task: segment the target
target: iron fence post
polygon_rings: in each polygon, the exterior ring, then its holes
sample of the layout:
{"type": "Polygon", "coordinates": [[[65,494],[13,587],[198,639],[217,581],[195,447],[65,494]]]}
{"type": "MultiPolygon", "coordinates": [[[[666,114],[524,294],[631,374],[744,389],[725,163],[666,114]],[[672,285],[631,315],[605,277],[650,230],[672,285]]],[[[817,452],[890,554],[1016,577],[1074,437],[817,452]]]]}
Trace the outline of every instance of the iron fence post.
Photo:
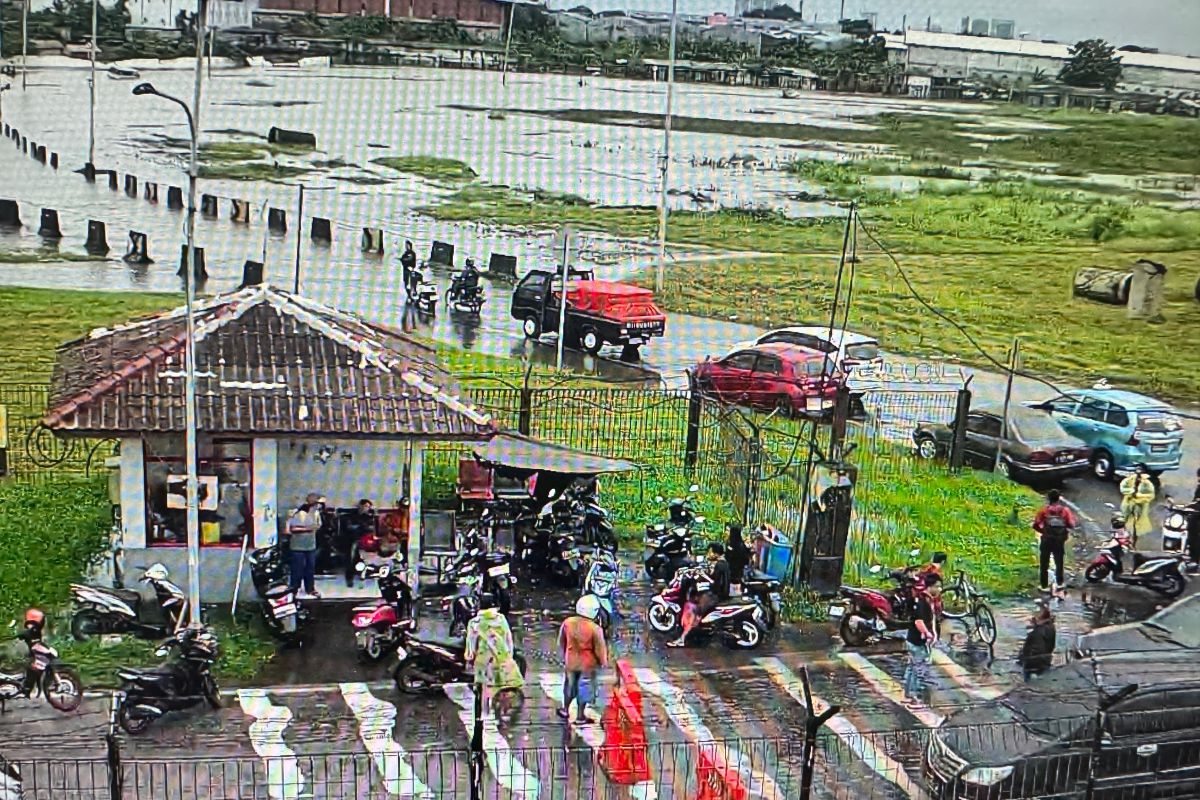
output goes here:
{"type": "Polygon", "coordinates": [[[698,459],[699,435],[703,401],[703,396],[696,384],[694,377],[689,372],[689,399],[685,451],[685,467],[694,467],[698,459]]]}
{"type": "Polygon", "coordinates": [[[520,434],[527,436],[531,435],[532,394],[534,392],[527,386],[520,388],[519,405],[518,430],[520,434]]]}
{"type": "Polygon", "coordinates": [[[123,800],[123,770],[119,742],[116,735],[116,723],[120,699],[119,693],[113,692],[112,699],[109,724],[105,734],[106,750],[106,761],[108,776],[108,789],[110,800],[123,800]]]}
{"type": "Polygon", "coordinates": [[[961,470],[964,462],[966,435],[966,421],[971,405],[972,393],[968,388],[962,388],[957,393],[952,445],[949,457],[949,465],[952,470],[961,470]]]}
{"type": "Polygon", "coordinates": [[[817,744],[817,735],[821,727],[830,719],[840,712],[840,706],[831,706],[821,713],[816,715],[813,704],[807,667],[802,667],[800,674],[807,710],[805,722],[805,731],[802,767],[802,778],[800,800],[810,800],[811,794],[817,744]]]}
{"type": "Polygon", "coordinates": [[[850,409],[850,391],[848,386],[844,383],[839,386],[836,396],[831,426],[830,445],[830,458],[834,460],[840,459],[843,445],[845,440],[850,409]]]}
{"type": "Polygon", "coordinates": [[[483,687],[479,685],[474,685],[474,723],[470,747],[470,800],[481,800],[483,791],[482,781],[484,764],[483,749],[483,687]]]}

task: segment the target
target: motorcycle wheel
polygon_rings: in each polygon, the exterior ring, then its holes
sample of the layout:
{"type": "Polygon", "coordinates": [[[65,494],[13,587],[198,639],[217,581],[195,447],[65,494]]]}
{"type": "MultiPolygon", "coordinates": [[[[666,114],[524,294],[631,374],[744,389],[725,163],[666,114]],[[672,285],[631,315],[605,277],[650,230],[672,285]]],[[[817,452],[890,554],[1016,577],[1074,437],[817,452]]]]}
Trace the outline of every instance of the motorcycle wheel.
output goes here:
{"type": "Polygon", "coordinates": [[[848,647],[860,647],[866,645],[870,640],[870,634],[851,624],[851,614],[846,614],[842,619],[839,628],[839,632],[844,644],[848,647]]]}
{"type": "Polygon", "coordinates": [[[370,636],[364,646],[358,648],[358,658],[361,663],[370,664],[376,663],[382,659],[386,654],[386,648],[383,646],[381,638],[376,636],[370,636]]]}
{"type": "Polygon", "coordinates": [[[1160,581],[1160,592],[1168,598],[1175,598],[1180,596],[1184,591],[1186,587],[1186,582],[1180,575],[1172,574],[1168,574],[1160,581]]]}
{"type": "Polygon", "coordinates": [[[219,687],[215,679],[210,675],[205,676],[203,680],[202,692],[210,707],[215,710],[222,708],[219,687]]]}
{"type": "Polygon", "coordinates": [[[648,610],[648,621],[652,628],[659,633],[668,634],[674,631],[679,624],[679,615],[672,609],[664,605],[652,604],[648,610]]]}
{"type": "Polygon", "coordinates": [[[762,631],[754,622],[746,620],[741,622],[737,634],[729,637],[726,641],[727,645],[730,649],[749,650],[756,649],[762,642],[762,631]]]}
{"type": "Polygon", "coordinates": [[[401,693],[412,695],[418,695],[426,693],[432,688],[428,682],[418,674],[417,664],[413,661],[407,660],[399,665],[393,675],[397,688],[401,693]]]}
{"type": "Polygon", "coordinates": [[[48,671],[43,677],[43,693],[51,707],[60,712],[71,712],[77,709],[81,703],[83,690],[81,681],[77,674],[71,669],[62,667],[55,667],[52,673],[48,671]]]}
{"type": "Polygon", "coordinates": [[[974,610],[975,629],[981,641],[988,645],[993,645],[997,637],[997,624],[993,613],[989,606],[985,604],[980,604],[974,610]]]}
{"type": "Polygon", "coordinates": [[[1085,579],[1091,583],[1097,583],[1106,579],[1110,573],[1110,569],[1107,564],[1101,563],[1095,563],[1088,566],[1085,571],[1085,579]]]}
{"type": "Polygon", "coordinates": [[[71,624],[71,631],[74,639],[81,642],[86,641],[89,637],[98,635],[104,632],[104,626],[102,618],[94,609],[82,609],[73,616],[71,624]]]}
{"type": "Polygon", "coordinates": [[[118,723],[125,732],[131,735],[139,735],[145,732],[149,727],[152,721],[151,717],[145,717],[133,716],[132,709],[129,705],[122,705],[118,713],[118,723]]]}

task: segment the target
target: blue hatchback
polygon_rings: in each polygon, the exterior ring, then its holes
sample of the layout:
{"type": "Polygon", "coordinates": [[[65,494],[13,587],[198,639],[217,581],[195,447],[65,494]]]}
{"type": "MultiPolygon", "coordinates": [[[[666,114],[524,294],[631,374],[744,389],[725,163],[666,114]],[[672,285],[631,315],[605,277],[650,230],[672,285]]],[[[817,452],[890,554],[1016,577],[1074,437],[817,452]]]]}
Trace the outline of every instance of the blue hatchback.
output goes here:
{"type": "Polygon", "coordinates": [[[1045,402],[1029,405],[1050,414],[1070,433],[1083,441],[1093,450],[1092,469],[1096,476],[1105,480],[1131,472],[1137,464],[1144,463],[1153,474],[1179,468],[1182,455],[1183,433],[1181,421],[1170,406],[1163,402],[1137,393],[1106,388],[1096,388],[1088,390],[1071,390],[1066,394],[1045,402]]]}

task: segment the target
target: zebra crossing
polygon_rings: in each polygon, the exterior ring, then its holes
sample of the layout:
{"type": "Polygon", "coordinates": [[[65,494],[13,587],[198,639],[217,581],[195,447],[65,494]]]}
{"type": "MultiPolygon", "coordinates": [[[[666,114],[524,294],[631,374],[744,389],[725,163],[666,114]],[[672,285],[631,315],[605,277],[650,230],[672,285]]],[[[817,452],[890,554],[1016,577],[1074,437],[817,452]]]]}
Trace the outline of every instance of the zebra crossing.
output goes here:
{"type": "MultiPolygon", "coordinates": [[[[827,723],[827,732],[841,740],[856,762],[838,765],[842,777],[871,784],[871,796],[928,800],[917,764],[904,762],[871,740],[872,730],[935,728],[957,706],[975,704],[1002,694],[1006,683],[990,675],[973,673],[940,652],[930,666],[935,683],[932,705],[903,701],[900,658],[844,651],[827,660],[803,660],[799,654],[756,657],[739,666],[705,670],[635,667],[643,694],[652,752],[652,780],[632,787],[609,787],[595,796],[656,800],[690,800],[695,794],[695,763],[700,747],[717,766],[737,773],[752,798],[786,800],[796,795],[800,771],[797,753],[776,745],[783,741],[800,742],[806,701],[798,670],[809,666],[814,707],[819,712],[835,703],[843,709],[827,723]]],[[[413,711],[389,688],[346,682],[328,690],[325,700],[315,701],[313,692],[292,694],[252,688],[237,692],[237,704],[247,724],[244,734],[259,761],[253,796],[279,800],[306,798],[408,798],[426,800],[466,796],[469,766],[465,757],[474,727],[474,692],[468,685],[448,686],[444,696],[413,711]]],[[[562,678],[555,672],[531,673],[520,720],[509,730],[488,719],[483,724],[484,777],[488,799],[553,800],[588,796],[587,788],[605,784],[594,758],[605,737],[599,724],[565,726],[554,712],[562,703],[562,678]]],[[[817,796],[852,796],[819,788],[817,796]]]]}

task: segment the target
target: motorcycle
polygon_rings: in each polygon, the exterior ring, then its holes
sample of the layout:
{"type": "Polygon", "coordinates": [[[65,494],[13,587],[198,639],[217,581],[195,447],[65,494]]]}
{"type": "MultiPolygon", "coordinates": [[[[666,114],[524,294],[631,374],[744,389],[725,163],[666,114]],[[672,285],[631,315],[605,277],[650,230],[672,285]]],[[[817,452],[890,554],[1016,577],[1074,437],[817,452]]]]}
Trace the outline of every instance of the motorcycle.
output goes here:
{"type": "Polygon", "coordinates": [[[1173,552],[1181,552],[1185,550],[1188,537],[1188,529],[1191,518],[1200,515],[1200,503],[1180,504],[1167,495],[1165,507],[1167,513],[1162,525],[1162,545],[1164,551],[1173,552]]]}
{"type": "Polygon", "coordinates": [[[401,570],[388,563],[373,565],[359,563],[357,570],[363,579],[376,578],[382,599],[372,604],[362,604],[354,608],[351,622],[354,629],[359,660],[365,663],[376,663],[399,645],[403,630],[413,630],[416,626],[412,592],[401,570]]]}
{"type": "MultiPolygon", "coordinates": [[[[494,597],[497,605],[502,614],[508,614],[511,609],[511,588],[516,582],[511,569],[511,554],[500,551],[489,553],[486,540],[473,530],[464,537],[463,551],[447,573],[461,588],[472,576],[478,578],[478,591],[488,593],[494,597]]],[[[456,604],[460,599],[467,602],[461,591],[459,597],[454,600],[456,604]]],[[[474,616],[473,612],[467,619],[474,616]]]]}
{"type": "Polygon", "coordinates": [[[171,663],[152,669],[123,669],[118,672],[122,685],[117,712],[117,720],[122,729],[133,736],[144,733],[152,722],[168,712],[183,710],[205,702],[215,711],[221,704],[218,685],[211,673],[211,668],[219,656],[218,638],[208,629],[187,628],[163,643],[155,652],[160,657],[167,657],[174,648],[178,650],[177,658],[171,663]]]}
{"type": "Polygon", "coordinates": [[[264,548],[257,549],[251,552],[248,558],[252,583],[259,597],[264,598],[268,588],[275,585],[288,582],[288,570],[281,549],[277,544],[264,548]]]}
{"type": "Polygon", "coordinates": [[[52,708],[62,712],[71,712],[78,708],[82,700],[83,690],[81,680],[72,668],[59,662],[57,651],[42,640],[40,630],[31,630],[28,626],[21,636],[27,646],[30,658],[24,672],[16,673],[0,673],[0,713],[4,713],[8,701],[22,697],[29,699],[40,692],[52,708]]]}
{"type": "Polygon", "coordinates": [[[485,300],[482,287],[478,283],[478,276],[474,285],[464,286],[463,274],[454,275],[450,288],[444,293],[447,306],[453,309],[479,315],[485,300]]]}
{"type": "Polygon", "coordinates": [[[84,641],[92,635],[131,633],[141,639],[161,639],[170,635],[181,627],[186,617],[187,603],[185,592],[170,580],[167,569],[161,564],[154,564],[146,570],[139,582],[151,584],[166,622],[149,622],[144,618],[142,596],[137,591],[73,584],[69,587],[73,602],[79,607],[72,619],[71,629],[75,640],[84,641]]]}
{"type": "Polygon", "coordinates": [[[18,765],[0,756],[0,800],[22,800],[23,795],[22,782],[22,776],[18,765]]]}
{"type": "Polygon", "coordinates": [[[410,285],[406,286],[406,291],[409,301],[415,304],[419,312],[430,315],[434,314],[438,296],[437,286],[425,279],[424,267],[418,267],[413,270],[410,285]]]}
{"type": "MultiPolygon", "coordinates": [[[[916,572],[920,565],[911,565],[902,569],[891,570],[888,577],[897,583],[897,589],[889,594],[877,589],[841,586],[838,592],[842,599],[829,608],[830,617],[840,619],[839,632],[847,647],[859,647],[877,640],[890,632],[906,630],[912,621],[916,606],[915,599],[916,572]]],[[[877,564],[870,569],[871,574],[877,574],[883,569],[877,564]]],[[[941,611],[939,602],[934,609],[935,617],[940,619],[941,611]]]]}
{"type": "Polygon", "coordinates": [[[618,589],[619,564],[614,553],[607,548],[600,548],[591,557],[589,566],[583,581],[581,596],[593,595],[600,604],[600,611],[596,620],[606,635],[610,634],[613,619],[617,614],[615,602],[618,589]]]}
{"type": "MultiPolygon", "coordinates": [[[[689,634],[689,640],[704,641],[713,637],[720,638],[725,646],[734,649],[755,649],[760,645],[768,624],[766,611],[757,599],[744,595],[721,602],[704,616],[689,634]]],[[[682,622],[683,606],[687,598],[688,587],[693,584],[698,594],[711,589],[711,577],[703,567],[684,567],[676,572],[669,585],[651,599],[647,617],[652,629],[661,634],[670,634],[679,629],[682,622]]]]}
{"type": "Polygon", "coordinates": [[[255,550],[249,557],[251,580],[260,598],[260,609],[265,625],[271,634],[286,645],[302,646],[308,642],[308,629],[311,618],[310,612],[299,600],[287,581],[287,574],[282,561],[282,556],[277,546],[255,550]]]}
{"type": "Polygon", "coordinates": [[[749,574],[743,578],[742,589],[743,595],[754,599],[763,606],[766,620],[766,630],[771,631],[778,627],[782,611],[782,582],[764,573],[757,573],[752,575],[749,574]]]}
{"type": "MultiPolygon", "coordinates": [[[[460,641],[422,640],[405,632],[397,650],[399,660],[392,676],[399,692],[410,695],[427,693],[441,690],[447,684],[474,684],[474,670],[467,665],[464,655],[466,642],[460,641]]],[[[526,662],[522,653],[518,652],[513,655],[523,677],[526,671],[526,662]]],[[[509,692],[518,692],[521,690],[505,690],[509,692]]]]}
{"type": "Polygon", "coordinates": [[[1172,599],[1179,597],[1186,589],[1187,580],[1181,570],[1182,556],[1178,554],[1151,556],[1132,550],[1133,571],[1127,573],[1124,569],[1124,554],[1131,544],[1131,538],[1122,531],[1116,531],[1114,536],[1106,541],[1091,564],[1085,570],[1085,578],[1090,583],[1098,583],[1110,577],[1117,583],[1145,588],[1172,599]]]}

